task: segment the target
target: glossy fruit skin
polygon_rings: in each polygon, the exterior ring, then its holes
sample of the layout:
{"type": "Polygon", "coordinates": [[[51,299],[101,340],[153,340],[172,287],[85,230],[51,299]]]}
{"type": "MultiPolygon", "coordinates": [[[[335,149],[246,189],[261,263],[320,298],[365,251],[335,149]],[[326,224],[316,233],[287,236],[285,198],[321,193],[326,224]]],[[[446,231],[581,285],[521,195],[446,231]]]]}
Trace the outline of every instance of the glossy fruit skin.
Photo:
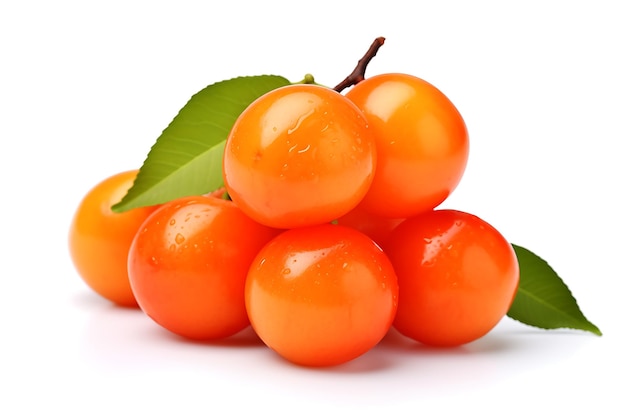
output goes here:
{"type": "Polygon", "coordinates": [[[379,247],[367,236],[353,229],[337,225],[325,224],[285,231],[264,247],[252,263],[246,285],[246,304],[252,327],[265,344],[287,360],[299,365],[317,367],[338,365],[356,358],[374,347],[390,329],[397,306],[398,284],[391,263],[379,247]]]}
{"type": "Polygon", "coordinates": [[[78,205],[70,225],[68,239],[70,256],[79,275],[91,289],[104,298],[120,306],[137,307],[137,303],[131,289],[127,271],[127,255],[133,238],[143,221],[155,210],[156,206],[138,208],[120,213],[113,212],[110,207],[120,201],[132,184],[139,170],[129,170],[108,177],[89,190],[78,205]]]}
{"type": "Polygon", "coordinates": [[[446,199],[459,183],[465,170],[469,154],[469,138],[465,122],[455,105],[439,90],[431,84],[415,76],[398,73],[388,73],[370,77],[357,84],[345,95],[363,111],[377,140],[377,165],[373,182],[362,203],[365,209],[381,216],[393,218],[407,218],[436,207],[446,199]]]}
{"type": "Polygon", "coordinates": [[[346,97],[328,88],[307,84],[285,86],[269,92],[255,101],[240,115],[227,138],[223,161],[223,174],[226,188],[233,201],[249,216],[259,222],[277,228],[286,229],[330,222],[355,207],[367,191],[372,181],[376,162],[376,149],[375,140],[361,111],[346,97]]]}
{"type": "Polygon", "coordinates": [[[519,266],[512,246],[495,228],[475,215],[455,210],[434,210],[406,220],[394,230],[385,251],[393,263],[401,290],[394,326],[398,331],[408,337],[427,345],[447,347],[456,346],[471,342],[487,334],[506,314],[515,296],[519,283],[519,266]]]}
{"type": "Polygon", "coordinates": [[[246,328],[249,324],[244,301],[244,285],[249,265],[262,246],[279,232],[256,223],[241,212],[232,201],[210,196],[179,198],[163,205],[144,222],[132,243],[128,258],[128,269],[131,286],[141,309],[158,324],[168,330],[185,338],[197,340],[213,340],[228,337],[246,328]]]}

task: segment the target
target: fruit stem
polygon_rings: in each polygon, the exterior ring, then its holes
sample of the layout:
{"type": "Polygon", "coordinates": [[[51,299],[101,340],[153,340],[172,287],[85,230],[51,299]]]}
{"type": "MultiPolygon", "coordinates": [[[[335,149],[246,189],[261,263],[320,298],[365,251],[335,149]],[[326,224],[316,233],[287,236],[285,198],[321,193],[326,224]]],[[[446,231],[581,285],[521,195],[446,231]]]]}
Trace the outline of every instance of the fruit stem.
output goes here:
{"type": "Polygon", "coordinates": [[[312,74],[308,73],[307,73],[301,81],[295,82],[292,84],[306,84],[321,85],[316,82],[314,77],[312,74]]]}
{"type": "Polygon", "coordinates": [[[385,42],[385,37],[378,37],[373,42],[365,54],[358,62],[351,74],[335,87],[333,89],[340,93],[345,89],[354,85],[365,79],[365,72],[370,62],[377,53],[379,49],[385,42]]]}
{"type": "Polygon", "coordinates": [[[302,81],[303,84],[316,84],[315,81],[313,74],[308,73],[306,74],[305,74],[304,78],[302,81]]]}

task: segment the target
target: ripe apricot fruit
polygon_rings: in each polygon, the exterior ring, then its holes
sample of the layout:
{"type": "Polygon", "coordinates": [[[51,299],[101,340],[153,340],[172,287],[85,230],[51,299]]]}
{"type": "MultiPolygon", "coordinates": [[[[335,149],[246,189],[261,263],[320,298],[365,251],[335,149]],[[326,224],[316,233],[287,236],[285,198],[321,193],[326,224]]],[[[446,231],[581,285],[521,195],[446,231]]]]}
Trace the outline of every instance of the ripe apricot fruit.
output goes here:
{"type": "Polygon", "coordinates": [[[139,227],[146,218],[155,210],[156,206],[136,208],[122,213],[116,213],[111,210],[111,206],[120,201],[135,180],[138,170],[131,170],[113,175],[100,182],[87,193],[79,204],[72,219],[69,231],[69,254],[77,271],[86,284],[102,297],[122,306],[138,306],[130,286],[127,270],[127,259],[129,247],[139,227]]]}
{"type": "Polygon", "coordinates": [[[330,222],[348,212],[356,206],[368,190],[373,178],[376,161],[375,139],[361,110],[344,96],[328,88],[309,84],[299,84],[282,87],[265,94],[252,103],[237,119],[227,139],[223,159],[223,175],[226,189],[234,202],[249,216],[259,222],[275,228],[286,229],[330,222]]]}
{"type": "Polygon", "coordinates": [[[492,225],[472,214],[456,210],[433,210],[405,220],[392,232],[385,250],[392,262],[401,288],[394,327],[404,335],[422,343],[434,346],[455,346],[471,342],[485,335],[505,316],[513,301],[519,284],[519,266],[513,247],[492,225]]]}
{"type": "Polygon", "coordinates": [[[385,254],[373,240],[357,230],[339,225],[324,224],[287,230],[269,242],[259,253],[251,265],[246,282],[246,305],[252,326],[262,340],[279,355],[296,364],[307,366],[334,366],[355,359],[373,348],[387,333],[392,324],[397,307],[398,283],[391,263],[385,254]]]}
{"type": "Polygon", "coordinates": [[[248,217],[231,201],[213,195],[181,197],[164,204],[143,223],[133,241],[128,253],[128,270],[131,286],[141,309],[160,326],[183,337],[198,340],[208,340],[228,337],[247,327],[249,323],[244,301],[244,285],[249,265],[263,245],[277,234],[277,230],[261,225],[248,217]]]}
{"type": "Polygon", "coordinates": [[[458,185],[465,170],[469,154],[469,141],[467,128],[461,115],[452,102],[435,86],[415,76],[398,73],[387,73],[370,77],[357,84],[345,95],[363,111],[376,140],[377,154],[377,165],[373,181],[362,203],[362,208],[380,216],[392,218],[406,218],[434,208],[443,202],[458,185]]]}

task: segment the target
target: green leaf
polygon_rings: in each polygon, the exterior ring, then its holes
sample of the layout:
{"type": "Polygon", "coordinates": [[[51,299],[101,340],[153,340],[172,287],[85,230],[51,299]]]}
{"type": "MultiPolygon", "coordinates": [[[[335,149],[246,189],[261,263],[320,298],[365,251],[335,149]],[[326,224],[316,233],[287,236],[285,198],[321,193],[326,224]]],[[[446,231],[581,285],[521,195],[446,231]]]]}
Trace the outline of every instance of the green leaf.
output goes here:
{"type": "Polygon", "coordinates": [[[260,75],[234,78],[209,85],[191,97],[178,114],[156,140],[142,166],[133,185],[122,199],[111,208],[118,213],[137,207],[159,204],[184,196],[205,194],[215,190],[223,185],[222,170],[222,162],[225,140],[237,118],[249,104],[268,91],[290,84],[284,77],[273,75],[260,75]]]}
{"type": "Polygon", "coordinates": [[[586,331],[602,336],[601,331],[584,316],[570,290],[547,262],[529,250],[517,245],[513,245],[520,267],[520,284],[514,301],[507,314],[508,316],[525,324],[536,327],[546,329],[568,328],[586,331]]]}

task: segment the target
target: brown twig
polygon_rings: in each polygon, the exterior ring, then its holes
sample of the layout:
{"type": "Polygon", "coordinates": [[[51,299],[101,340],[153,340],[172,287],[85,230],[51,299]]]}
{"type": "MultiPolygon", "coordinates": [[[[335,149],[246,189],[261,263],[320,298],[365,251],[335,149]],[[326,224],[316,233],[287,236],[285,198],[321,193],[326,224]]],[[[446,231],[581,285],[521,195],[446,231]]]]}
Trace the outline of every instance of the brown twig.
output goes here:
{"type": "Polygon", "coordinates": [[[341,92],[345,89],[354,85],[365,79],[365,72],[369,63],[376,54],[385,41],[385,37],[377,37],[374,41],[366,53],[358,62],[352,73],[334,88],[334,91],[341,92]]]}

